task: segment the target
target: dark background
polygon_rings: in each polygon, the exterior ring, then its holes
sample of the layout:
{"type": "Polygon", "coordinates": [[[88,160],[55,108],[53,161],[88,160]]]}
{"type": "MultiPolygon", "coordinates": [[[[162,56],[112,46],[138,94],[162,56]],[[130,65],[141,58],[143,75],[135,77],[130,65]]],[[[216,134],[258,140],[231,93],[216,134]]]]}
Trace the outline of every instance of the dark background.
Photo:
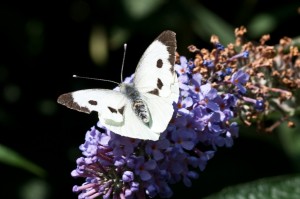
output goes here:
{"type": "MultiPolygon", "coordinates": [[[[72,74],[113,80],[119,82],[124,42],[128,43],[124,72],[124,77],[132,74],[141,55],[146,48],[163,30],[170,29],[177,33],[178,52],[189,57],[186,47],[190,44],[194,44],[201,48],[211,48],[209,41],[211,34],[217,34],[226,45],[233,37],[234,28],[244,25],[248,28],[248,39],[258,41],[261,34],[271,33],[270,45],[275,45],[282,36],[299,37],[299,11],[300,1],[290,0],[278,3],[270,0],[258,1],[250,1],[244,0],[235,2],[178,0],[155,1],[145,0],[141,1],[146,8],[138,14],[134,14],[136,10],[142,9],[136,1],[110,1],[106,0],[90,1],[77,0],[63,1],[30,1],[0,3],[0,144],[14,150],[22,156],[38,165],[46,171],[45,175],[37,175],[9,164],[5,160],[0,160],[1,198],[20,198],[24,199],[45,198],[77,198],[76,194],[72,193],[72,185],[82,183],[84,179],[73,179],[69,174],[76,166],[75,159],[80,156],[79,145],[84,142],[85,132],[97,122],[97,114],[88,115],[73,111],[57,104],[56,99],[61,94],[69,91],[97,87],[110,89],[116,86],[110,83],[72,78],[72,74]],[[99,44],[103,48],[97,53],[99,60],[93,59],[90,52],[91,44],[99,44]]],[[[174,186],[174,197],[184,193],[188,197],[201,198],[230,185],[257,179],[263,177],[294,173],[300,170],[299,163],[290,155],[279,131],[268,135],[254,131],[255,128],[242,128],[233,148],[219,150],[214,158],[209,162],[206,170],[200,173],[200,179],[194,182],[192,188],[185,188],[181,183],[174,186]]],[[[294,117],[295,122],[299,118],[294,117]]]]}

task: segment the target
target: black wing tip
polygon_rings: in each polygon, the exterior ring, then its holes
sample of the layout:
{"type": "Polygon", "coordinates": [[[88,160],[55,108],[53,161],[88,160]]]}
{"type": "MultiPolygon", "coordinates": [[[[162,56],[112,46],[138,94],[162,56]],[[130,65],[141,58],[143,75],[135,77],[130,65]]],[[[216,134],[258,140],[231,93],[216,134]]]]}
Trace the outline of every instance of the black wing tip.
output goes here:
{"type": "MultiPolygon", "coordinates": [[[[170,30],[164,30],[157,38],[157,40],[161,42],[168,47],[167,48],[167,49],[169,53],[170,57],[169,56],[169,61],[173,68],[174,63],[175,65],[175,56],[177,45],[176,37],[176,33],[170,30]]],[[[172,68],[171,68],[171,72],[174,73],[174,69],[172,68]]]]}
{"type": "Polygon", "coordinates": [[[67,93],[60,95],[57,100],[58,103],[64,105],[66,102],[73,101],[73,97],[72,97],[71,93],[67,93]]]}
{"type": "Polygon", "coordinates": [[[157,38],[157,40],[161,41],[161,42],[169,45],[172,44],[170,45],[175,45],[176,47],[176,33],[170,30],[166,30],[162,32],[157,38]]]}
{"type": "Polygon", "coordinates": [[[165,30],[160,34],[163,35],[168,35],[174,37],[176,36],[176,33],[174,31],[170,30],[165,30]]]}
{"type": "Polygon", "coordinates": [[[63,105],[71,109],[72,109],[82,112],[87,113],[91,113],[91,111],[86,107],[81,106],[76,102],[74,100],[72,93],[67,93],[60,95],[57,100],[58,103],[63,105]]]}

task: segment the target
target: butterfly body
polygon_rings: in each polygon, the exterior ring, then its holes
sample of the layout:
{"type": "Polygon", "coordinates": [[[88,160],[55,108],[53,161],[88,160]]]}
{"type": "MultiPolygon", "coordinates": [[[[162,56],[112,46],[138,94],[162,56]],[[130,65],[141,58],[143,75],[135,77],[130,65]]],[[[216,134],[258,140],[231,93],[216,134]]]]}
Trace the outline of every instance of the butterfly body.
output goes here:
{"type": "Polygon", "coordinates": [[[99,122],[109,130],[123,136],[147,140],[158,140],[161,132],[165,131],[173,115],[173,104],[177,103],[179,95],[179,87],[176,73],[174,71],[176,44],[175,32],[169,31],[164,31],[154,40],[146,50],[140,60],[136,69],[132,83],[121,83],[118,90],[100,89],[91,89],[81,90],[60,95],[58,99],[58,103],[62,104],[72,109],[87,113],[94,111],[98,112],[99,122]]]}
{"type": "Polygon", "coordinates": [[[125,94],[130,101],[131,103],[132,108],[137,117],[138,117],[146,124],[148,124],[150,120],[150,116],[147,105],[146,104],[143,100],[140,93],[139,92],[134,86],[133,84],[126,84],[124,83],[120,85],[120,91],[125,94]]]}

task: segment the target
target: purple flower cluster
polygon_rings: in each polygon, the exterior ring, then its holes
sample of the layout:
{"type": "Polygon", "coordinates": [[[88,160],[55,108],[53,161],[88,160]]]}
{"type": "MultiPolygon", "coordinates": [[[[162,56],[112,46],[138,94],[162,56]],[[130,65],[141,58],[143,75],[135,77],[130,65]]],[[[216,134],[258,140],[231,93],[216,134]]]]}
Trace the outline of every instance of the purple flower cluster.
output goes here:
{"type": "MultiPolygon", "coordinates": [[[[123,199],[152,197],[159,196],[162,198],[170,198],[173,193],[169,185],[175,183],[182,181],[188,188],[192,183],[192,179],[198,178],[198,172],[204,170],[208,160],[212,158],[218,147],[231,147],[233,144],[233,138],[238,136],[238,126],[236,122],[231,121],[236,115],[236,109],[238,97],[246,92],[245,85],[249,77],[246,73],[240,70],[232,74],[230,70],[227,71],[227,75],[231,75],[231,80],[222,86],[234,87],[236,89],[226,89],[232,92],[227,92],[219,90],[213,87],[212,82],[204,81],[202,77],[199,73],[192,73],[194,65],[192,61],[188,61],[185,57],[180,57],[180,61],[175,66],[180,85],[180,95],[178,104],[174,105],[174,115],[167,129],[161,135],[159,141],[147,141],[129,138],[115,134],[104,127],[99,123],[88,131],[85,138],[85,143],[79,147],[84,156],[77,159],[77,167],[72,173],[72,177],[84,177],[86,180],[83,185],[73,187],[73,192],[79,192],[79,198],[87,198],[92,199],[97,197],[123,199]]],[[[132,81],[133,77],[124,80],[128,82],[132,81]]]]}
{"type": "MultiPolygon", "coordinates": [[[[300,60],[299,50],[294,44],[291,38],[285,37],[281,39],[279,45],[275,46],[265,45],[270,38],[270,35],[263,35],[259,42],[245,42],[244,35],[247,31],[245,27],[235,29],[236,42],[223,46],[219,41],[218,36],[214,35],[210,39],[214,47],[211,51],[204,48],[199,49],[193,45],[189,46],[188,50],[194,54],[194,58],[190,60],[178,55],[176,59],[175,69],[178,75],[180,94],[177,104],[174,104],[174,114],[166,130],[160,136],[158,141],[148,141],[124,137],[111,132],[99,123],[86,133],[85,143],[80,146],[83,156],[77,159],[77,167],[72,173],[72,177],[82,177],[86,179],[82,185],[73,187],[73,191],[79,194],[79,198],[91,199],[99,197],[103,198],[128,199],[151,197],[170,198],[173,194],[170,184],[181,182],[188,187],[192,185],[192,180],[199,178],[199,172],[204,170],[209,159],[213,157],[219,147],[232,147],[234,138],[238,136],[239,131],[236,119],[249,126],[255,123],[260,131],[271,132],[283,122],[288,120],[288,126],[293,128],[294,124],[289,118],[295,111],[298,103],[294,103],[294,95],[300,87],[300,80],[299,76],[300,60]],[[263,121],[273,111],[282,114],[281,119],[270,126],[266,128],[263,121]]],[[[127,83],[132,82],[134,76],[124,79],[127,83]]]]}

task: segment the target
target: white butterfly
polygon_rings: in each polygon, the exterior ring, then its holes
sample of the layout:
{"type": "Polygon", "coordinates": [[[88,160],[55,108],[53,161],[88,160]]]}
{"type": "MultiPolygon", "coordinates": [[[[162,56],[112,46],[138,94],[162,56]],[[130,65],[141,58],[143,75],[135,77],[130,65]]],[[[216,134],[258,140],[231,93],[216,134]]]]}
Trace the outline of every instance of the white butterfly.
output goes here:
{"type": "Polygon", "coordinates": [[[93,111],[97,111],[101,124],[113,132],[128,137],[146,140],[158,140],[160,135],[167,127],[174,112],[173,103],[177,103],[179,95],[179,89],[177,76],[174,70],[176,43],[175,33],[171,31],[163,31],[145,51],[139,62],[134,75],[134,79],[132,84],[122,83],[119,85],[120,91],[101,89],[93,89],[81,90],[60,95],[57,102],[68,107],[82,112],[89,113],[93,111]]]}

